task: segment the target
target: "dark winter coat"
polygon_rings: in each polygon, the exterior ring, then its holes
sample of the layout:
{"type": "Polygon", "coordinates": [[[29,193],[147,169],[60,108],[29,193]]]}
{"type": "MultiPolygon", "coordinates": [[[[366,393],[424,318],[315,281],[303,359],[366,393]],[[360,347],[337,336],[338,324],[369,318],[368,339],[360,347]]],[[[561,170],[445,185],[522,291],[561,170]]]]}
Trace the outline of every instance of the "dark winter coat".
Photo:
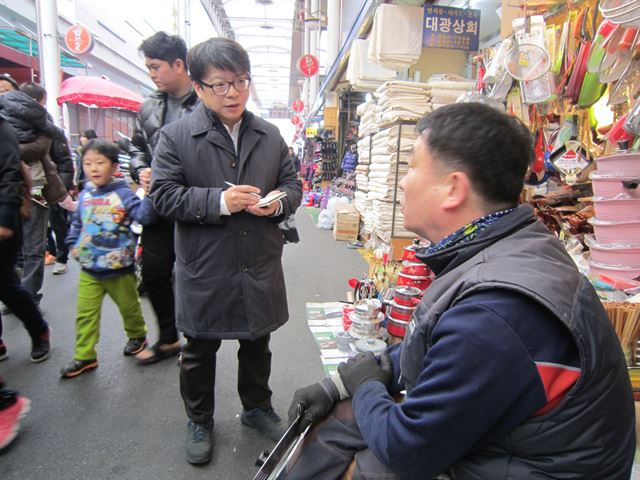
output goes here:
{"type": "Polygon", "coordinates": [[[34,141],[39,134],[43,134],[53,139],[57,134],[58,128],[51,122],[45,109],[36,100],[24,93],[19,91],[12,91],[0,96],[0,112],[15,129],[19,143],[29,143],[34,141]]]}
{"type": "Polygon", "coordinates": [[[228,133],[217,118],[200,104],[193,113],[163,128],[154,156],[151,195],[154,205],[161,216],[175,221],[176,274],[175,285],[177,327],[188,336],[199,338],[223,338],[254,339],[274,331],[288,320],[285,284],[281,261],[283,237],[277,225],[293,213],[301,202],[301,186],[288,153],[288,148],[276,127],[248,112],[244,113],[239,136],[238,155],[228,133]],[[244,211],[227,216],[220,216],[220,197],[226,182],[255,185],[264,194],[276,189],[286,192],[280,216],[258,217],[244,211]]]}
{"type": "Polygon", "coordinates": [[[21,244],[21,223],[19,211],[21,202],[23,180],[20,171],[20,161],[17,137],[13,128],[0,117],[0,227],[8,228],[14,232],[13,236],[6,240],[0,240],[0,264],[11,264],[15,262],[17,252],[21,244]]]}
{"type": "MultiPolygon", "coordinates": [[[[143,103],[138,113],[129,151],[131,157],[130,170],[131,177],[135,182],[139,182],[139,172],[142,170],[151,166],[153,159],[153,153],[158,143],[160,131],[164,124],[167,101],[167,94],[159,91],[154,91],[143,103]]],[[[191,112],[199,102],[197,95],[193,90],[190,95],[183,101],[180,116],[181,117],[191,112]]]]}

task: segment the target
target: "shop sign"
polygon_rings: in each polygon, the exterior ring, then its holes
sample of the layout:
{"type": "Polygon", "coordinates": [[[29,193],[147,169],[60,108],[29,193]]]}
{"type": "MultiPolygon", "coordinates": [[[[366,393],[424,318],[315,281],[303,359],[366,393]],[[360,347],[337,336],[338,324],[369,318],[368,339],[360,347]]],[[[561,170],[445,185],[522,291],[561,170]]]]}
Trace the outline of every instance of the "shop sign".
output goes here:
{"type": "Polygon", "coordinates": [[[94,42],[91,32],[85,27],[76,23],[70,27],[66,32],[64,37],[65,45],[72,53],[82,55],[80,54],[85,54],[92,50],[94,42]]]}
{"type": "Polygon", "coordinates": [[[301,101],[303,100],[295,100],[292,105],[292,110],[295,112],[302,112],[304,108],[304,103],[301,101]]]}
{"type": "Polygon", "coordinates": [[[307,54],[300,57],[297,63],[298,70],[303,76],[307,77],[311,77],[315,75],[319,72],[319,62],[316,56],[309,54],[307,54]]]}
{"type": "Polygon", "coordinates": [[[306,130],[306,135],[307,137],[311,137],[316,136],[317,132],[317,128],[313,127],[308,127],[306,130]]]}
{"type": "Polygon", "coordinates": [[[294,125],[299,125],[301,122],[301,120],[299,116],[295,115],[292,117],[291,118],[291,123],[294,125]]]}
{"type": "Polygon", "coordinates": [[[423,47],[443,48],[470,51],[477,51],[479,47],[479,35],[481,10],[475,9],[465,9],[435,6],[426,3],[424,7],[423,30],[423,47]]]}

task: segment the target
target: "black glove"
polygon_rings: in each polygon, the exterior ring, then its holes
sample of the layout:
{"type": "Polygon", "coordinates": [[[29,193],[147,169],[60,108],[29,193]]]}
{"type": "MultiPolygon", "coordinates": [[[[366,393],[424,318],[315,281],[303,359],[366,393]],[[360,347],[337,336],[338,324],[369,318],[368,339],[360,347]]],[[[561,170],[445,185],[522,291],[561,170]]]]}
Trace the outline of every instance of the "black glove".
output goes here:
{"type": "Polygon", "coordinates": [[[340,400],[340,395],[338,389],[330,378],[326,378],[319,382],[297,390],[294,395],[293,399],[288,412],[289,424],[292,424],[297,418],[299,411],[298,409],[300,404],[303,413],[303,417],[299,425],[298,431],[301,433],[310,425],[326,417],[332,409],[336,402],[340,400]]]}
{"type": "Polygon", "coordinates": [[[388,388],[391,382],[392,376],[392,370],[391,361],[386,351],[380,355],[378,360],[372,352],[367,353],[359,353],[354,358],[350,358],[346,363],[341,363],[338,368],[338,372],[347,391],[352,397],[360,386],[366,382],[371,381],[380,381],[388,388]]]}

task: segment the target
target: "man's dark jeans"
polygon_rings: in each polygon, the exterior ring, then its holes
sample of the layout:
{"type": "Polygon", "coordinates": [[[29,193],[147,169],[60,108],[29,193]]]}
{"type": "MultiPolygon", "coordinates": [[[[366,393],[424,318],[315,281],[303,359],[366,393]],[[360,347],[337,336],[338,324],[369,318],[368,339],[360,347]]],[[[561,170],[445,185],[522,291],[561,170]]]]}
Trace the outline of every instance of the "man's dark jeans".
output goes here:
{"type": "MultiPolygon", "coordinates": [[[[37,338],[48,330],[48,325],[44,320],[40,311],[36,305],[32,297],[22,285],[15,268],[15,264],[5,264],[3,262],[0,266],[0,299],[8,308],[13,313],[22,321],[30,336],[33,340],[37,338]]],[[[0,317],[0,338],[2,338],[2,322],[0,317]]]]}
{"type": "Polygon", "coordinates": [[[55,236],[55,249],[49,249],[50,253],[56,256],[56,262],[61,263],[67,263],[68,259],[69,249],[65,244],[65,240],[68,230],[67,216],[67,211],[58,205],[50,205],[49,222],[55,236]]]}
{"type": "Polygon", "coordinates": [[[173,285],[173,270],[175,261],[174,240],[174,223],[160,219],[157,223],[143,227],[142,240],[143,249],[142,258],[142,269],[145,288],[157,318],[159,329],[159,343],[164,344],[174,343],[179,339],[175,323],[175,303],[173,285]]]}

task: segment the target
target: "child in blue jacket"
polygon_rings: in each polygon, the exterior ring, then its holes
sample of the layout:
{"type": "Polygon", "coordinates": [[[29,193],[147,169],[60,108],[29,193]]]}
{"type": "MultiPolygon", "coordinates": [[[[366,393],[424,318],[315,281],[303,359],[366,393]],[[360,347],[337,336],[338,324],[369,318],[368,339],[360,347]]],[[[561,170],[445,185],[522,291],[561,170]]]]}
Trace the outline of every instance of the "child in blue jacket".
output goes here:
{"type": "Polygon", "coordinates": [[[100,315],[103,298],[108,293],[118,307],[123,319],[124,328],[129,340],[124,348],[124,355],[131,356],[142,350],[146,344],[146,329],[137,291],[134,269],[135,238],[129,227],[134,220],[144,225],[153,223],[158,217],[149,199],[140,200],[122,179],[113,178],[118,166],[118,146],[106,140],[94,139],[87,143],[82,150],[82,166],[87,182],[79,197],[77,211],[66,239],[72,254],[82,266],[78,288],[76,327],[76,345],[74,359],[60,371],[63,378],[72,378],[98,366],[96,348],[99,339],[100,315]]]}

